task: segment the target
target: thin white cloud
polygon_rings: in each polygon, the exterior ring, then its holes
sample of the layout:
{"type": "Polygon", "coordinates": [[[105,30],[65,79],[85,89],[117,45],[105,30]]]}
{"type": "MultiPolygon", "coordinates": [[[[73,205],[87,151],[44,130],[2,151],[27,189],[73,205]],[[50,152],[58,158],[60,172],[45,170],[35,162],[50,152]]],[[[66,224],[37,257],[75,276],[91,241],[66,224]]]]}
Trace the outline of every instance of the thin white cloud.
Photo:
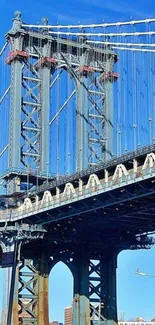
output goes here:
{"type": "MultiPolygon", "coordinates": [[[[91,6],[98,8],[103,9],[103,16],[104,14],[104,9],[105,11],[107,10],[124,16],[129,15],[130,15],[136,18],[149,17],[150,17],[150,13],[146,12],[146,11],[141,5],[141,10],[136,4],[136,3],[129,4],[124,1],[119,0],[121,1],[108,0],[107,2],[98,0],[81,0],[90,7],[91,6]]],[[[151,12],[151,16],[155,13],[151,12]]],[[[107,14],[106,15],[107,17],[107,14]]]]}
{"type": "Polygon", "coordinates": [[[69,23],[67,24],[73,23],[77,23],[78,21],[78,16],[73,17],[75,16],[71,14],[67,15],[56,13],[55,13],[55,16],[58,22],[59,23],[63,23],[61,22],[65,23],[69,23]]]}

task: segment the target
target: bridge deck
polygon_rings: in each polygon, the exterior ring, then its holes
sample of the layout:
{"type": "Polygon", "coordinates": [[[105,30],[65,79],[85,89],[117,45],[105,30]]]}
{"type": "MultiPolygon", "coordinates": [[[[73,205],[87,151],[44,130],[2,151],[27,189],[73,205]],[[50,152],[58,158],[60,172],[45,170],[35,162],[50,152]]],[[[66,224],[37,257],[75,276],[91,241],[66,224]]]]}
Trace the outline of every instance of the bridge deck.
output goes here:
{"type": "Polygon", "coordinates": [[[113,160],[107,165],[101,165],[84,171],[62,179],[58,181],[56,180],[47,185],[43,194],[43,187],[39,188],[40,191],[29,194],[28,205],[23,204],[18,208],[8,210],[0,212],[1,224],[2,227],[7,220],[7,225],[12,225],[18,222],[25,223],[30,225],[37,224],[45,227],[48,231],[45,236],[48,240],[43,244],[46,245],[52,241],[56,246],[63,241],[65,245],[73,245],[80,241],[81,245],[96,243],[96,247],[99,247],[98,242],[105,248],[105,243],[108,245],[118,244],[118,247],[126,239],[126,244],[128,248],[131,241],[134,248],[133,239],[136,234],[141,234],[145,232],[154,231],[155,223],[155,166],[150,167],[148,166],[144,167],[146,160],[147,154],[155,150],[155,146],[150,146],[139,152],[130,154],[120,158],[119,162],[123,164],[127,173],[120,177],[115,172],[117,167],[118,160],[113,160]],[[95,175],[99,182],[94,184],[90,182],[91,175],[95,175]],[[137,161],[137,168],[134,172],[133,159],[137,161]],[[68,194],[66,190],[66,184],[70,184],[71,188],[68,194]],[[105,181],[105,170],[108,170],[108,179],[105,181]],[[82,188],[79,188],[79,178],[82,182],[82,188]],[[36,193],[38,198],[36,202],[36,193]],[[45,199],[45,192],[47,196],[45,199]]]}

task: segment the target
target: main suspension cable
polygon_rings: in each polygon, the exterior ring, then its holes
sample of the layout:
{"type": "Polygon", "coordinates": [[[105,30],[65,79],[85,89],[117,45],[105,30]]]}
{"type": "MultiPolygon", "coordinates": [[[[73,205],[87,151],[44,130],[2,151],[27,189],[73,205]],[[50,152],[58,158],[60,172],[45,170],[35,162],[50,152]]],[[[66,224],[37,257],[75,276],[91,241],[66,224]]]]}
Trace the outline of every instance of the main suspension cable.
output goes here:
{"type": "MultiPolygon", "coordinates": [[[[155,18],[150,18],[152,19],[147,18],[149,19],[137,20],[136,20],[121,22],[106,23],[96,24],[88,24],[70,25],[47,25],[46,24],[46,28],[50,29],[52,28],[59,29],[63,29],[80,28],[78,29],[85,28],[91,28],[108,27],[120,26],[127,25],[131,25],[147,23],[155,22],[155,18]]],[[[22,24],[22,27],[33,28],[44,28],[45,26],[45,25],[26,24],[25,24],[22,24]]]]}

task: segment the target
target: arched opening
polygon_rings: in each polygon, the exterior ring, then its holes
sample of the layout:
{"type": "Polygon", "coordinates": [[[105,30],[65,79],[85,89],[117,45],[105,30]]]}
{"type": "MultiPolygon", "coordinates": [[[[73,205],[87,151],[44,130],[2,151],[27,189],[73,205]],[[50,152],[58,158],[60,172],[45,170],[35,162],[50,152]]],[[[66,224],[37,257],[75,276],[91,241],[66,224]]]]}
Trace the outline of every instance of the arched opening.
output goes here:
{"type": "Polygon", "coordinates": [[[141,317],[148,321],[154,318],[155,314],[154,309],[154,295],[155,281],[155,277],[142,276],[135,274],[138,267],[141,273],[142,272],[155,275],[154,259],[155,253],[155,247],[148,250],[147,249],[135,250],[129,250],[121,252],[118,257],[117,282],[117,291],[118,313],[118,319],[123,321],[134,320],[138,317],[141,317]]]}
{"type": "Polygon", "coordinates": [[[69,306],[71,305],[73,297],[73,276],[69,268],[66,264],[62,262],[58,262],[52,269],[50,273],[49,280],[49,319],[52,323],[52,321],[57,321],[64,324],[64,309],[69,306]]]}

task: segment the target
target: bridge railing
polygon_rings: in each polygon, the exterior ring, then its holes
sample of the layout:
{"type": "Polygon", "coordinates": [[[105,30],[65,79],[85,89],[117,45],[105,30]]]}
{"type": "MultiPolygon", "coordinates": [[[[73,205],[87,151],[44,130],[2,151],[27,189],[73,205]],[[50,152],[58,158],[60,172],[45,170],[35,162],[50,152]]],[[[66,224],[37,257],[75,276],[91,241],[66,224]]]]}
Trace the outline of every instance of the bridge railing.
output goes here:
{"type": "MultiPolygon", "coordinates": [[[[79,188],[76,188],[74,193],[70,192],[70,194],[64,193],[60,193],[59,197],[51,195],[51,200],[45,203],[44,199],[40,200],[37,204],[37,202],[32,203],[30,199],[29,205],[23,205],[18,208],[11,209],[4,211],[4,210],[0,212],[0,219],[6,221],[19,219],[27,217],[30,215],[41,213],[46,211],[52,209],[72,203],[76,201],[83,200],[86,198],[92,197],[95,195],[114,190],[143,180],[146,179],[155,177],[155,166],[151,167],[153,168],[140,169],[137,173],[133,173],[133,172],[128,175],[124,175],[115,179],[110,176],[107,183],[104,178],[100,180],[100,184],[93,186],[86,187],[88,186],[84,185],[80,191],[79,188]]],[[[51,219],[55,220],[57,218],[51,216],[51,219]]],[[[106,207],[106,202],[104,204],[106,207]]]]}

